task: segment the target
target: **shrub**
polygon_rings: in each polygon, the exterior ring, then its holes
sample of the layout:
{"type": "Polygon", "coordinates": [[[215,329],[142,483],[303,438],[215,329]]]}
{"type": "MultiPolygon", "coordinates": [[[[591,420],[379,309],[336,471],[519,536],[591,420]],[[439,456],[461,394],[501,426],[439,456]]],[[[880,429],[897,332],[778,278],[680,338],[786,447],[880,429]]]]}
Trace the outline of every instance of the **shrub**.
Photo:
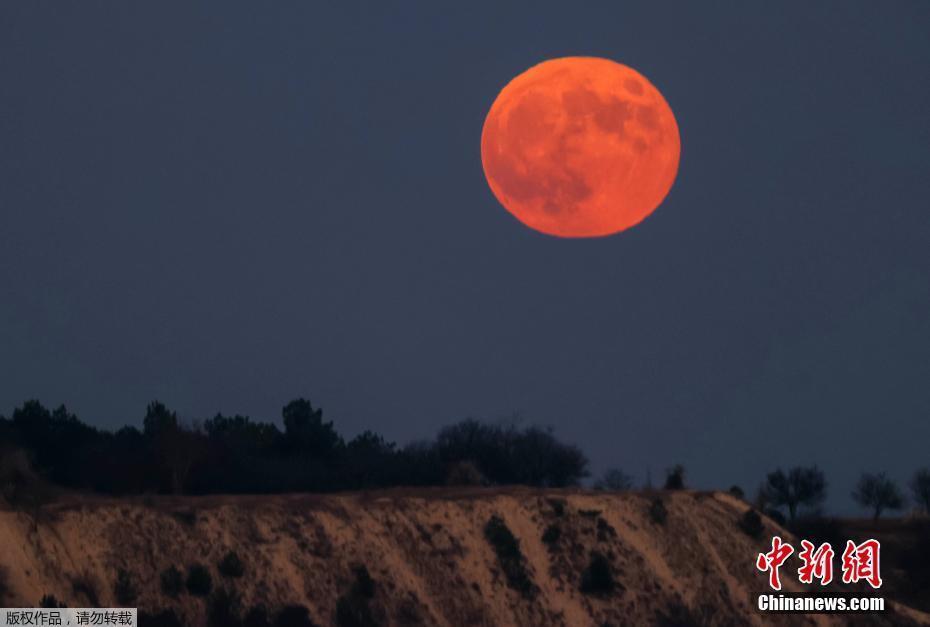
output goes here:
{"type": "Polygon", "coordinates": [[[124,569],[119,569],[117,575],[114,585],[114,593],[117,601],[122,607],[131,606],[138,596],[138,592],[132,580],[130,573],[124,569]]]}
{"type": "Polygon", "coordinates": [[[241,612],[240,600],[237,594],[222,587],[214,593],[210,600],[208,611],[208,625],[211,627],[236,627],[241,624],[240,616],[241,612]]]}
{"type": "Polygon", "coordinates": [[[221,559],[218,565],[218,572],[225,577],[232,578],[239,578],[243,576],[244,572],[244,565],[236,552],[230,551],[221,559]]]}
{"type": "Polygon", "coordinates": [[[194,564],[189,567],[186,582],[186,587],[189,593],[195,596],[205,597],[212,591],[212,578],[207,568],[201,564],[194,564]]]}
{"type": "Polygon", "coordinates": [[[679,490],[684,489],[685,485],[684,479],[685,473],[685,468],[680,464],[678,464],[667,471],[665,485],[665,490],[679,490]]]}
{"type": "Polygon", "coordinates": [[[596,481],[593,486],[595,490],[620,491],[631,490],[633,482],[631,477],[620,469],[612,468],[605,471],[601,478],[596,481]]]}
{"type": "Polygon", "coordinates": [[[355,580],[349,592],[338,599],[335,616],[335,621],[338,627],[372,627],[378,624],[371,611],[369,600],[375,596],[375,583],[364,564],[353,568],[355,580]]]}
{"type": "Polygon", "coordinates": [[[487,480],[473,461],[467,460],[452,463],[449,469],[446,479],[446,484],[454,486],[478,486],[487,485],[487,480]]]}
{"type": "Polygon", "coordinates": [[[770,508],[765,511],[765,514],[777,524],[781,526],[786,526],[787,520],[783,514],[777,509],[770,508]]]}
{"type": "Polygon", "coordinates": [[[275,627],[314,627],[314,624],[310,618],[308,609],[300,605],[291,605],[283,607],[278,614],[274,623],[275,627]]]}
{"type": "Polygon", "coordinates": [[[649,510],[649,516],[653,523],[663,525],[666,523],[668,514],[664,501],[660,498],[654,498],[651,502],[649,510]]]}
{"type": "Polygon", "coordinates": [[[738,522],[738,525],[741,530],[749,536],[757,539],[761,537],[764,530],[764,526],[761,518],[757,511],[753,509],[749,509],[741,516],[738,522]]]}
{"type": "Polygon", "coordinates": [[[739,499],[744,499],[745,495],[744,491],[740,486],[736,485],[732,485],[728,490],[729,494],[739,499]]]}
{"type": "Polygon", "coordinates": [[[337,602],[335,617],[335,622],[338,627],[377,627],[378,623],[373,616],[370,608],[366,599],[359,597],[355,595],[349,594],[340,597],[337,602]]]}
{"type": "Polygon", "coordinates": [[[561,536],[561,529],[556,525],[549,525],[540,539],[552,549],[558,542],[561,536]]]}
{"type": "Polygon", "coordinates": [[[196,512],[190,508],[186,510],[180,510],[172,512],[173,517],[186,526],[193,526],[196,524],[197,516],[196,512]]]}
{"type": "Polygon", "coordinates": [[[72,578],[72,592],[76,595],[81,595],[88,601],[88,607],[101,607],[97,590],[97,582],[89,572],[85,572],[72,578]]]}
{"type": "Polygon", "coordinates": [[[54,595],[50,594],[46,594],[41,598],[39,605],[40,608],[50,609],[57,608],[66,608],[67,605],[59,601],[54,595]]]}
{"type": "Polygon", "coordinates": [[[508,585],[526,598],[531,598],[535,596],[537,590],[527,572],[524,558],[520,550],[519,543],[501,518],[495,515],[488,520],[485,526],[484,533],[486,539],[494,550],[498,559],[498,563],[505,575],[508,585]]]}
{"type": "Polygon", "coordinates": [[[375,583],[368,570],[364,565],[358,565],[353,570],[355,577],[355,581],[352,588],[351,593],[356,596],[366,599],[370,599],[374,597],[375,593],[375,583]]]}
{"type": "Polygon", "coordinates": [[[566,501],[563,499],[555,498],[551,498],[547,500],[547,501],[552,508],[554,515],[558,517],[562,517],[565,513],[566,501]]]}
{"type": "Polygon", "coordinates": [[[686,605],[682,601],[678,600],[671,603],[666,610],[657,612],[656,623],[657,627],[701,627],[706,624],[706,621],[699,620],[698,616],[686,605]]]}
{"type": "Polygon", "coordinates": [[[162,592],[167,596],[173,598],[178,598],[184,587],[184,578],[182,573],[179,569],[172,565],[161,573],[160,578],[162,592]]]}
{"type": "Polygon", "coordinates": [[[270,623],[267,608],[263,605],[259,604],[249,609],[243,620],[243,627],[270,627],[270,623]]]}
{"type": "Polygon", "coordinates": [[[598,541],[604,542],[617,536],[616,530],[603,518],[599,517],[597,520],[597,533],[598,541]]]}
{"type": "Polygon", "coordinates": [[[33,531],[37,530],[42,514],[42,507],[52,500],[52,488],[33,468],[30,457],[26,451],[17,449],[12,451],[6,450],[0,451],[0,495],[13,509],[25,512],[31,520],[33,531]]]}
{"type": "Polygon", "coordinates": [[[598,552],[592,552],[589,564],[582,574],[580,589],[584,594],[603,596],[608,595],[614,591],[616,584],[612,571],[611,565],[608,559],[602,554],[598,552]]]}

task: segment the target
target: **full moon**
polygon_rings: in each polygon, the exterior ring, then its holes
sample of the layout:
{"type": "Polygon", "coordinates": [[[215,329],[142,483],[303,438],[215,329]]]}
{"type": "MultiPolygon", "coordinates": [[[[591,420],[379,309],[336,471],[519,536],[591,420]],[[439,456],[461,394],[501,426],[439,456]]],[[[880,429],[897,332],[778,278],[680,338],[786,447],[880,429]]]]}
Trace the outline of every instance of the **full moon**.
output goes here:
{"type": "Polygon", "coordinates": [[[645,77],[630,67],[602,58],[568,57],[544,61],[519,75],[503,88],[491,107],[484,124],[481,141],[482,164],[489,186],[502,205],[526,226],[550,235],[571,238],[608,236],[634,226],[651,214],[666,197],[677,175],[680,153],[679,132],[675,117],[661,93],[645,77]]]}

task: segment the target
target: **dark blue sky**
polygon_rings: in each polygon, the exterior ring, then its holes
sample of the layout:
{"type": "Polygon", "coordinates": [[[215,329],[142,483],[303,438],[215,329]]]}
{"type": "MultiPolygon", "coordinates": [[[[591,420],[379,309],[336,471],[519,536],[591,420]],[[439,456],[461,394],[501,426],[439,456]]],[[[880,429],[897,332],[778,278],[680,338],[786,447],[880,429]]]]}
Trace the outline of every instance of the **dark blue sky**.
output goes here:
{"type": "Polygon", "coordinates": [[[401,7],[300,2],[252,3],[3,3],[0,18],[0,412],[32,397],[69,406],[89,422],[106,426],[140,422],[146,402],[158,397],[189,419],[238,412],[270,420],[291,397],[308,396],[347,435],[369,427],[403,443],[468,415],[497,419],[516,412],[583,446],[598,470],[615,463],[641,478],[680,461],[698,486],[756,485],[773,466],[817,462],[828,471],[834,509],[847,509],[852,481],[861,470],[885,470],[902,480],[927,459],[930,422],[930,2],[563,3],[402,3],[401,7]],[[683,145],[679,177],[664,205],[640,227],[604,240],[560,240],[529,231],[498,206],[483,177],[478,149],[483,118],[502,85],[540,60],[567,55],[604,56],[639,69],[661,90],[677,115],[683,145]]]}

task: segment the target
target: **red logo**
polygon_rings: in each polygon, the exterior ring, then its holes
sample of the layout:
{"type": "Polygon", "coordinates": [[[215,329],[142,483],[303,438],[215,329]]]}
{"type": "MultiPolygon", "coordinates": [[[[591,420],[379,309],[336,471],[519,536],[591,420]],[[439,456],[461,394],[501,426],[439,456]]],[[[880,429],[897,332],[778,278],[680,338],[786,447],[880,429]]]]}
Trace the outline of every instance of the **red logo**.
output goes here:
{"type": "Polygon", "coordinates": [[[847,545],[842,557],[843,571],[843,583],[855,583],[862,579],[866,580],[873,588],[877,589],[883,584],[880,575],[880,544],[877,540],[871,539],[857,545],[851,540],[847,540],[847,545]]]}
{"type": "MultiPolygon", "coordinates": [[[[878,589],[882,584],[880,573],[880,543],[876,540],[870,539],[858,544],[849,539],[842,555],[842,580],[844,584],[856,583],[863,580],[869,583],[873,588],[878,589]]],[[[830,543],[824,543],[817,547],[807,539],[801,541],[802,550],[797,554],[802,563],[797,571],[800,584],[812,584],[816,578],[825,586],[833,581],[833,567],[834,551],[830,543]]],[[[791,544],[783,542],[779,536],[773,536],[771,550],[766,553],[758,553],[755,567],[760,571],[769,573],[769,586],[775,590],[782,590],[779,569],[796,550],[791,544]]]]}
{"type": "Polygon", "coordinates": [[[769,584],[775,590],[781,590],[781,584],[779,574],[779,568],[787,559],[794,552],[794,548],[789,544],[783,543],[779,535],[772,538],[772,548],[770,552],[766,553],[760,553],[757,558],[756,567],[763,572],[769,571],[769,584]]]}

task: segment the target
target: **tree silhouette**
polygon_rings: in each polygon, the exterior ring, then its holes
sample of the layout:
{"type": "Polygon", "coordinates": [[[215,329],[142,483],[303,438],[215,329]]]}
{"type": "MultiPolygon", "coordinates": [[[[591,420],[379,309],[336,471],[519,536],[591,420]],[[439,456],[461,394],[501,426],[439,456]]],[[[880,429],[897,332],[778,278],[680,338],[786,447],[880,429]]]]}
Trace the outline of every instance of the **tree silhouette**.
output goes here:
{"type": "Polygon", "coordinates": [[[863,473],[852,495],[855,501],[863,507],[872,509],[874,521],[878,519],[884,510],[900,510],[904,504],[904,497],[898,486],[882,472],[877,474],[863,473]]]}
{"type": "MultiPolygon", "coordinates": [[[[183,425],[177,414],[158,400],[147,405],[140,429],[129,425],[113,433],[88,427],[63,406],[51,412],[37,401],[28,401],[14,411],[11,419],[0,418],[0,448],[20,449],[24,459],[34,462],[35,476],[59,485],[113,494],[135,494],[147,492],[232,493],[273,493],[295,491],[329,491],[405,485],[444,485],[451,479],[454,483],[554,486],[574,485],[587,474],[587,459],[577,447],[559,441],[549,429],[488,424],[470,419],[444,428],[434,440],[413,443],[401,448],[368,430],[345,442],[330,422],[323,422],[321,411],[302,398],[283,407],[284,430],[271,423],[252,421],[248,416],[214,416],[201,427],[183,425]]],[[[12,468],[5,474],[17,477],[13,491],[8,480],[1,487],[23,503],[27,474],[12,468]]]]}
{"type": "Polygon", "coordinates": [[[685,485],[685,467],[679,463],[667,470],[664,488],[667,490],[679,490],[684,489],[685,485]]]}
{"type": "Polygon", "coordinates": [[[910,487],[913,493],[915,502],[927,513],[930,513],[930,468],[922,468],[915,472],[910,484],[910,487]]]}
{"type": "Polygon", "coordinates": [[[153,445],[156,457],[160,460],[171,493],[179,494],[183,492],[190,472],[197,458],[201,443],[200,434],[194,429],[186,429],[181,425],[175,412],[170,410],[162,402],[154,401],[148,405],[143,421],[143,433],[153,445]]]}
{"type": "Polygon", "coordinates": [[[826,484],[823,472],[817,466],[793,468],[786,474],[783,470],[779,469],[769,474],[763,489],[763,499],[776,507],[787,507],[790,521],[794,522],[799,506],[815,507],[824,501],[826,493],[826,484]]]}
{"type": "Polygon", "coordinates": [[[616,468],[610,468],[604,472],[601,478],[596,481],[593,486],[595,490],[625,491],[631,489],[633,482],[631,477],[621,470],[616,468]]]}
{"type": "Polygon", "coordinates": [[[342,439],[335,430],[332,422],[322,422],[322,409],[314,410],[310,402],[301,398],[290,402],[282,410],[287,445],[294,451],[304,455],[315,457],[323,457],[330,456],[342,443],[342,439]]]}

